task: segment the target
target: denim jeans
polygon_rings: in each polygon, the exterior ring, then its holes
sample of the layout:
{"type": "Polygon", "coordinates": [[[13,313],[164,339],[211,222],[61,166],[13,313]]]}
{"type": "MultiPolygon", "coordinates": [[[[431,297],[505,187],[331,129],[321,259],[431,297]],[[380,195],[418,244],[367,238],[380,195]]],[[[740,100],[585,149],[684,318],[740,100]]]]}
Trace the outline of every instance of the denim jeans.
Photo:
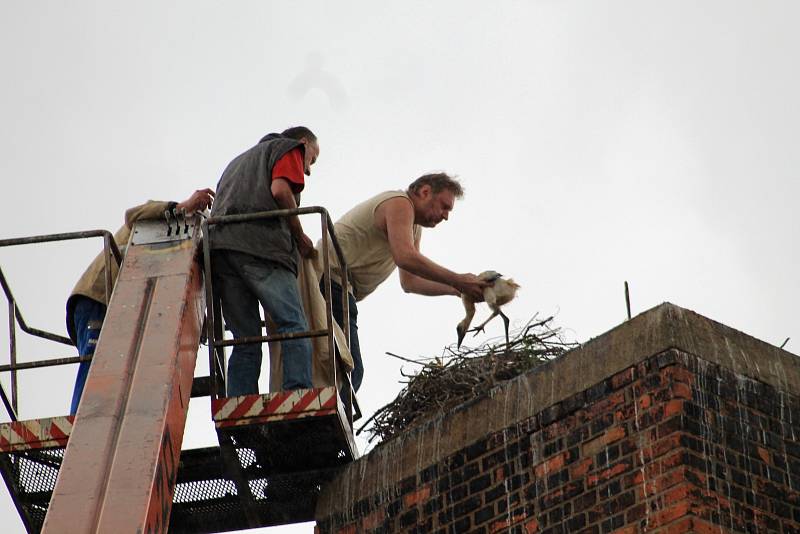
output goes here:
{"type": "MultiPolygon", "coordinates": [[[[233,334],[234,339],[261,335],[259,302],[277,326],[277,334],[294,333],[308,330],[307,322],[298,291],[296,277],[291,271],[251,255],[234,251],[218,250],[212,252],[212,277],[214,291],[220,296],[224,321],[233,334]]],[[[260,343],[234,346],[229,360],[227,378],[227,396],[234,396],[258,393],[258,382],[262,360],[262,347],[260,343]]],[[[282,389],[286,390],[312,387],[311,374],[312,344],[309,338],[281,341],[281,350],[283,365],[282,389]]]]}
{"type": "MultiPolygon", "coordinates": [[[[348,292],[348,303],[350,334],[350,349],[354,364],[354,368],[351,374],[351,379],[354,391],[359,389],[363,379],[364,371],[359,342],[357,321],[358,311],[356,301],[353,295],[348,292]]],[[[331,298],[333,316],[341,328],[343,323],[342,298],[342,286],[331,280],[332,300],[331,298]]],[[[320,288],[324,296],[324,277],[320,283],[320,288]]]]}
{"type": "MultiPolygon", "coordinates": [[[[77,338],[77,348],[80,356],[90,355],[94,354],[102,323],[106,313],[106,306],[101,303],[87,297],[77,297],[72,318],[73,325],[77,338]]],[[[73,393],[70,410],[70,415],[76,414],[88,374],[92,362],[80,362],[73,393]]]]}

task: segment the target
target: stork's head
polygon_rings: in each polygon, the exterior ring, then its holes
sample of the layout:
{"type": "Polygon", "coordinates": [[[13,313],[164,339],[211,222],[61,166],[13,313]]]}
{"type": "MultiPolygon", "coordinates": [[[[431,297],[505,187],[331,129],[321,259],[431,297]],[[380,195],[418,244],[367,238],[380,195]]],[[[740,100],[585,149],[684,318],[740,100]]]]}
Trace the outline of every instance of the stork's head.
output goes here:
{"type": "Polygon", "coordinates": [[[503,275],[495,271],[490,270],[488,271],[484,271],[477,276],[482,280],[488,282],[493,282],[501,278],[503,275]]]}

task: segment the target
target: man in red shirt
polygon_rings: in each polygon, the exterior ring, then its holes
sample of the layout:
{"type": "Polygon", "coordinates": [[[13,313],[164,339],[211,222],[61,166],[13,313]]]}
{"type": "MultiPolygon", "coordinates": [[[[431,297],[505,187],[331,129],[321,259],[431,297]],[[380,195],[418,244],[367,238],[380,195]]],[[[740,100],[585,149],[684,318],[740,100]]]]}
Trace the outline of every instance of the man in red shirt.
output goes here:
{"type": "MultiPolygon", "coordinates": [[[[298,255],[308,256],[313,253],[313,243],[305,233],[297,216],[249,222],[215,225],[210,228],[210,244],[212,256],[212,275],[214,291],[220,295],[225,322],[235,338],[261,336],[259,302],[277,325],[277,333],[294,333],[308,330],[296,283],[298,255]]],[[[305,183],[304,175],[310,175],[310,168],[319,156],[319,145],[316,137],[310,129],[301,126],[290,128],[279,134],[268,134],[256,145],[237,157],[227,166],[218,184],[211,216],[219,216],[296,208],[305,183]]],[[[231,396],[257,393],[262,357],[261,344],[235,345],[228,364],[227,395],[231,396]]],[[[283,390],[311,387],[311,342],[308,338],[284,340],[281,344],[283,359],[283,390]]]]}

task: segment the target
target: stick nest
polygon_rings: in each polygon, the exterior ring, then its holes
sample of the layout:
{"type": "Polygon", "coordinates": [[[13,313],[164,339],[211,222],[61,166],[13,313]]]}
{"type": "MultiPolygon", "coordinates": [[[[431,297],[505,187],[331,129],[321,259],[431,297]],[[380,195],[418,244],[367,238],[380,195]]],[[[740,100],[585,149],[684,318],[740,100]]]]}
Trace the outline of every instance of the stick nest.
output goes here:
{"type": "Polygon", "coordinates": [[[564,340],[561,329],[551,326],[553,316],[540,321],[535,315],[523,328],[515,331],[508,342],[490,342],[475,348],[450,346],[445,348],[442,356],[435,358],[411,359],[386,352],[391,356],[422,366],[416,374],[407,374],[401,370],[406,385],[394,400],[380,409],[358,429],[358,434],[365,430],[370,435],[369,442],[376,440],[385,441],[422,422],[468,401],[485,395],[500,382],[513,378],[558,357],[578,344],[564,340]]]}

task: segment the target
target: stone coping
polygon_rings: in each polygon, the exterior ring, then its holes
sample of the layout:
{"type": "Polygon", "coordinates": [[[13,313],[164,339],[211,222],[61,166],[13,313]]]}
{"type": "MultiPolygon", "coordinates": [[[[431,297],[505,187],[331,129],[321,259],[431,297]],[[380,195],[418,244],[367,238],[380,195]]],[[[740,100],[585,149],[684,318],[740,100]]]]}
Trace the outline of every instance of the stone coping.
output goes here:
{"type": "Polygon", "coordinates": [[[419,471],[487,435],[506,428],[588,388],[621,371],[668,349],[678,349],[747,377],[766,383],[780,390],[796,393],[800,392],[800,357],[693,312],[670,303],[664,303],[640,314],[555,360],[500,385],[488,396],[463,405],[446,414],[436,417],[380,445],[359,460],[349,465],[323,491],[318,502],[316,517],[321,518],[336,512],[344,512],[357,500],[388,490],[405,478],[416,475],[419,471]]]}

